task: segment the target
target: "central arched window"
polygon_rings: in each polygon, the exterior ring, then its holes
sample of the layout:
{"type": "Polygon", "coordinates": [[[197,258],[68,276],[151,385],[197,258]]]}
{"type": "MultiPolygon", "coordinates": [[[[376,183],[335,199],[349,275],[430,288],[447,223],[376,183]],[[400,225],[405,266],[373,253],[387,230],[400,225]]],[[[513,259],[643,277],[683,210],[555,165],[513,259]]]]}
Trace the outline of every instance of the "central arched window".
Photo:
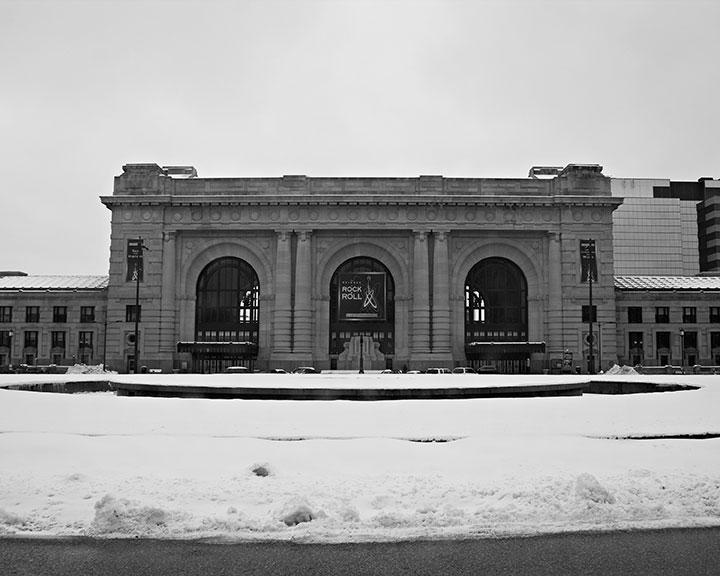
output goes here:
{"type": "Polygon", "coordinates": [[[394,326],[395,322],[394,289],[394,281],[388,269],[380,261],[367,257],[358,257],[346,261],[335,271],[330,284],[330,333],[329,352],[332,357],[343,352],[343,345],[353,337],[361,334],[372,337],[374,341],[380,344],[379,351],[386,355],[394,355],[394,326]],[[343,289],[348,299],[343,302],[343,289]]]}
{"type": "Polygon", "coordinates": [[[245,261],[234,257],[225,257],[212,262],[202,271],[197,282],[196,333],[195,340],[205,342],[258,342],[259,283],[257,275],[252,267],[245,261]]]}
{"type": "Polygon", "coordinates": [[[505,258],[489,258],[477,263],[470,271],[465,282],[465,342],[520,341],[527,341],[527,284],[524,274],[515,264],[505,258]]]}

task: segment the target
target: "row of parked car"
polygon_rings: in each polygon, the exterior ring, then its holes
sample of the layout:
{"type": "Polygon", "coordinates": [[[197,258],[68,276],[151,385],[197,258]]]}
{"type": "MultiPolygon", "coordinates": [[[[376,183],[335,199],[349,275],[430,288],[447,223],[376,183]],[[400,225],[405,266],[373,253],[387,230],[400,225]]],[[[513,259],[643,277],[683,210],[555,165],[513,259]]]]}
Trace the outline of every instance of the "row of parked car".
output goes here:
{"type": "MultiPolygon", "coordinates": [[[[444,368],[429,368],[425,371],[419,370],[411,370],[406,372],[409,374],[473,374],[497,373],[497,367],[490,365],[485,365],[477,369],[470,367],[457,367],[452,369],[444,368]]],[[[302,366],[293,370],[291,373],[298,374],[316,374],[321,372],[313,367],[302,366]]],[[[244,366],[235,366],[226,368],[225,372],[238,374],[251,372],[250,369],[244,366]]],[[[268,370],[268,373],[284,374],[289,372],[280,368],[268,370]]],[[[404,373],[401,371],[387,369],[380,373],[387,374],[404,373]]]]}
{"type": "MultiPolygon", "coordinates": [[[[250,373],[251,371],[248,367],[244,366],[232,366],[225,369],[225,373],[231,373],[235,374],[250,373]]],[[[298,367],[290,373],[303,374],[316,374],[320,372],[313,367],[302,366],[304,367],[298,367]]],[[[285,374],[289,372],[281,368],[276,368],[268,371],[267,373],[285,374]]]]}
{"type": "MultiPolygon", "coordinates": [[[[424,371],[420,370],[411,370],[406,373],[411,374],[473,374],[496,373],[498,372],[496,367],[491,365],[484,365],[477,369],[470,367],[457,367],[452,369],[446,368],[429,368],[424,371]]],[[[382,374],[399,373],[399,371],[389,370],[383,370],[382,374]]]]}

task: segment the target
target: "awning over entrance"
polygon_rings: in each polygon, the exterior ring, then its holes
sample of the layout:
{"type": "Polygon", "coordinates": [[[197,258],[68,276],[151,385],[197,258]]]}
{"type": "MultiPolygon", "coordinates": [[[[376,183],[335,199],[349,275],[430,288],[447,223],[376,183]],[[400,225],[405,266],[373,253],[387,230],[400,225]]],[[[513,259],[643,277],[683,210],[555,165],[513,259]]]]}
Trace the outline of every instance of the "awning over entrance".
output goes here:
{"type": "Polygon", "coordinates": [[[227,357],[227,356],[243,358],[254,358],[257,356],[258,348],[257,344],[252,342],[177,342],[177,349],[178,353],[191,353],[208,357],[213,355],[227,357]]]}
{"type": "Polygon", "coordinates": [[[527,358],[533,353],[545,353],[545,342],[472,342],[465,345],[466,357],[470,360],[519,360],[527,358]]]}
{"type": "Polygon", "coordinates": [[[194,342],[177,342],[177,353],[191,354],[191,366],[190,371],[194,373],[217,373],[226,371],[229,367],[244,366],[252,371],[258,351],[257,343],[250,342],[208,342],[196,341],[194,342]]]}

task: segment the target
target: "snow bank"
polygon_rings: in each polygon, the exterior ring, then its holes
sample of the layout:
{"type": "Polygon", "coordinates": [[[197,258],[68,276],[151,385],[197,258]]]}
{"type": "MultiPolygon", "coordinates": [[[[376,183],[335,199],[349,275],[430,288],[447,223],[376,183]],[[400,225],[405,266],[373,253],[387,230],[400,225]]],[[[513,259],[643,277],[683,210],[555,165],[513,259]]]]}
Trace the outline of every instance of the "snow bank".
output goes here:
{"type": "Polygon", "coordinates": [[[720,438],[629,440],[628,436],[720,434],[720,380],[713,376],[681,376],[682,382],[700,385],[701,390],[624,396],[585,395],[581,397],[372,402],[312,402],[129,398],[106,393],[70,395],[0,390],[0,534],[41,534],[266,540],[270,539],[329,542],[508,535],[577,530],[720,525],[720,438]]]}

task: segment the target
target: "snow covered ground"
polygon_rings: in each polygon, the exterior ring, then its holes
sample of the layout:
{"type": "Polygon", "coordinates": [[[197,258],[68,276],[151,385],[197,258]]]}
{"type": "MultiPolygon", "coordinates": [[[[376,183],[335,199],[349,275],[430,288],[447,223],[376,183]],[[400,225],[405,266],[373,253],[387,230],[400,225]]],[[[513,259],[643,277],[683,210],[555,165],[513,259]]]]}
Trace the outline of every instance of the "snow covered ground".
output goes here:
{"type": "MultiPolygon", "coordinates": [[[[0,534],[73,535],[316,541],[330,542],[509,535],[585,530],[720,525],[720,439],[631,439],[627,437],[720,434],[720,376],[604,376],[608,379],[687,383],[700,386],[700,390],[617,396],[587,394],[580,397],[358,402],[213,400],[118,397],[111,393],[65,395],[0,389],[0,534]]],[[[399,385],[422,386],[453,385],[469,377],[511,386],[528,380],[502,376],[408,375],[397,377],[349,374],[341,375],[142,376],[143,382],[231,385],[254,379],[262,385],[327,386],[329,378],[355,386],[399,385]]],[[[64,376],[0,375],[0,387],[24,381],[62,380],[64,376]]],[[[561,377],[535,377],[547,383],[568,381],[561,377]]],[[[138,377],[114,374],[108,378],[126,380],[138,377]]]]}

